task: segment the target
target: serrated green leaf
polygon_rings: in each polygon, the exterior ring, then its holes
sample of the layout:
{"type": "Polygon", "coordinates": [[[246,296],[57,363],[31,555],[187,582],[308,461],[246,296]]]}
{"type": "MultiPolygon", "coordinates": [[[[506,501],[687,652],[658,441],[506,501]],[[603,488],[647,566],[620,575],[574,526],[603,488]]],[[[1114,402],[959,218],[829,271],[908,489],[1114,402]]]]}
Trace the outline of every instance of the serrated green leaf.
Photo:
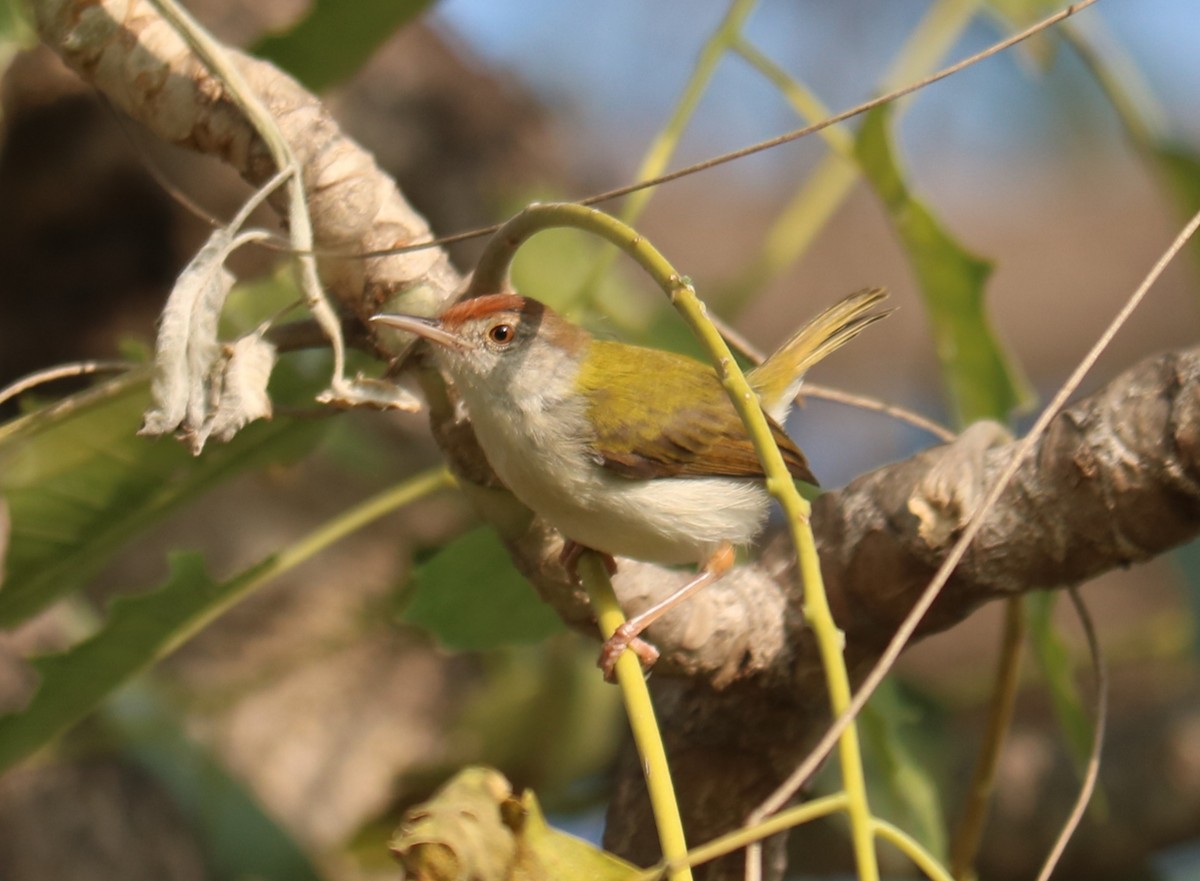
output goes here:
{"type": "Polygon", "coordinates": [[[884,203],[911,264],[930,317],[936,349],[956,421],[965,425],[982,418],[1002,419],[1028,399],[1025,382],[1010,365],[984,312],[984,287],[993,267],[990,262],[969,252],[946,231],[925,206],[910,193],[894,157],[888,131],[890,117],[889,104],[867,113],[856,143],[856,152],[863,171],[884,203]]]}
{"type": "Polygon", "coordinates": [[[179,505],[204,493],[229,476],[251,466],[292,459],[312,448],[324,427],[317,421],[282,418],[251,426],[228,444],[214,445],[202,457],[192,457],[182,445],[168,439],[145,439],[134,434],[149,400],[146,372],[116,378],[46,409],[0,427],[0,495],[8,500],[12,522],[7,579],[0,593],[0,626],[14,626],[85,583],[131,538],[179,505]]]}
{"type": "Polygon", "coordinates": [[[249,584],[253,583],[272,565],[270,559],[219,585],[207,575],[202,558],[195,553],[172,556],[170,576],[162,587],[148,593],[118,598],[112,603],[107,623],[97,632],[65,652],[33,659],[33,665],[40,677],[40,684],[27,708],[0,718],[0,773],[79,722],[125,682],[173,650],[220,611],[249,584]]]}
{"type": "Polygon", "coordinates": [[[415,475],[363,501],[317,527],[306,536],[219,585],[206,574],[202,560],[197,554],[180,554],[169,557],[171,574],[162,587],[147,593],[117,597],[111,605],[108,620],[100,630],[63,653],[33,660],[42,680],[29,705],[23,711],[0,718],[0,772],[81,720],[122,684],[174,650],[237,601],[272,578],[300,564],[347,535],[382,516],[450,485],[445,471],[437,470],[415,475]]]}
{"type": "Polygon", "coordinates": [[[466,533],[443,547],[429,559],[416,567],[413,575],[412,593],[402,619],[430,631],[442,645],[454,650],[484,650],[517,643],[537,642],[565,626],[548,606],[541,602],[530,585],[514,568],[507,552],[490,528],[482,527],[466,533]]]}
{"type": "Polygon", "coordinates": [[[314,0],[307,15],[286,33],[266,37],[251,49],[252,54],[276,64],[298,79],[310,90],[319,92],[351,76],[396,30],[416,17],[432,4],[433,0],[356,0],[352,4],[333,0],[314,0]]]}
{"type": "Polygon", "coordinates": [[[319,881],[323,878],[294,839],[270,817],[244,784],[235,778],[199,744],[188,738],[178,722],[178,716],[156,690],[141,682],[122,689],[103,709],[102,722],[120,737],[123,751],[132,761],[154,777],[170,795],[202,845],[208,867],[217,879],[260,879],[264,881],[319,881]]]}

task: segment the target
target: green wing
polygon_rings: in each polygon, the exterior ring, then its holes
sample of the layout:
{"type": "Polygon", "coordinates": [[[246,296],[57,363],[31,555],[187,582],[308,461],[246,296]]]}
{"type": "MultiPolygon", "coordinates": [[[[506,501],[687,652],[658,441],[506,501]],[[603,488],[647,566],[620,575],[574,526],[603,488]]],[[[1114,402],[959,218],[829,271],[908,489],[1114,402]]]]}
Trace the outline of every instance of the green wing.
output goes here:
{"type": "MultiPolygon", "coordinates": [[[[710,476],[761,477],[764,472],[742,423],[713,370],[701,362],[673,353],[596,339],[590,346],[599,348],[585,363],[603,365],[603,370],[584,371],[579,378],[581,389],[589,398],[589,416],[596,432],[589,446],[598,463],[618,474],[631,478],[710,476]],[[685,408],[677,405],[684,400],[690,402],[685,408]]],[[[779,425],[768,418],[772,432],[782,452],[786,466],[793,477],[817,485],[804,456],[779,425]]]]}

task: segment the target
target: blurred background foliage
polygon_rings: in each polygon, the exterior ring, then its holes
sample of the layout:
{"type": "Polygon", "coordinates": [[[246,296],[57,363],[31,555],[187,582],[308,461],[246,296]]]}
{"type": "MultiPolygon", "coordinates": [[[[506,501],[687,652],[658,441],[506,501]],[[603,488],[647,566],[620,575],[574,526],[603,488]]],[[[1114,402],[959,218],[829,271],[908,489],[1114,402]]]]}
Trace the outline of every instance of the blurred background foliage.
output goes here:
{"type": "MultiPolygon", "coordinates": [[[[3,879],[353,879],[396,876],[384,845],[400,813],[466,764],[487,762],[537,793],[555,825],[597,838],[610,769],[624,733],[615,694],[592,670],[595,647],[548,616],[439,475],[437,452],[419,416],[319,412],[309,403],[327,370],[323,353],[288,354],[272,382],[277,417],[195,460],[179,445],[134,437],[147,385],[140,369],[53,404],[50,389],[6,407],[0,430],[0,549],[7,547],[0,624],[0,875],[3,879]]],[[[767,348],[822,305],[855,288],[886,284],[900,308],[887,328],[819,368],[815,380],[896,401],[957,426],[985,415],[1020,423],[1034,400],[1059,383],[1200,199],[1200,127],[1193,107],[1200,76],[1200,12],[1190,0],[1106,0],[1064,27],[859,122],[665,186],[623,209],[746,337],[767,348]]],[[[406,3],[195,0],[187,5],[220,37],[271,58],[323,95],[347,131],[369,148],[441,234],[494,222],[533,198],[579,196],[777,134],[976,50],[1055,7],[1041,0],[630,2],[444,0],[406,3]]],[[[217,163],[164,147],[115,114],[34,42],[15,4],[0,14],[0,61],[4,62],[0,183],[0,384],[59,361],[120,355],[142,361],[171,281],[210,229],[159,185],[166,179],[216,217],[231,217],[247,190],[217,163]]],[[[1092,811],[1058,878],[1195,877],[1200,871],[1200,712],[1195,661],[1200,564],[1190,548],[1170,559],[1104,577],[1086,588],[1114,666],[1114,706],[1101,807],[1092,811]]],[[[944,854],[982,733],[1004,613],[997,607],[914,649],[864,720],[876,806],[944,854]]],[[[1087,738],[1080,641],[1049,600],[1030,606],[1033,643],[979,865],[984,878],[1028,877],[1065,815],[1087,738]]],[[[515,265],[517,285],[604,332],[689,350],[688,336],[646,283],[592,240],[558,231],[533,240],[515,265]]],[[[922,432],[879,416],[811,400],[789,426],[827,487],[932,443],[922,432]]],[[[1144,355],[1196,339],[1196,264],[1174,266],[1088,382],[1091,389],[1144,355]]],[[[268,251],[234,258],[243,283],[226,316],[230,329],[251,327],[296,299],[289,276],[268,251]]],[[[841,828],[823,823],[794,835],[795,867],[817,875],[849,865],[841,828]]],[[[470,268],[478,242],[455,248],[459,268],[470,268]]]]}

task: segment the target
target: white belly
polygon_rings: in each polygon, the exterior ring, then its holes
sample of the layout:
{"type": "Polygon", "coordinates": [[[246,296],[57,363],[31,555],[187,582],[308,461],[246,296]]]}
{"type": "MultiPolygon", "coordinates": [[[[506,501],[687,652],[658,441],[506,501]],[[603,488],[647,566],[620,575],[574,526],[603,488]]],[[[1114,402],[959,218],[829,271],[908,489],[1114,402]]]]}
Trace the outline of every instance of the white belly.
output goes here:
{"type": "Polygon", "coordinates": [[[577,543],[613,555],[666,564],[698,563],[724,541],[740,544],[750,543],[763,527],[770,500],[761,480],[734,478],[668,478],[644,480],[627,479],[607,471],[590,459],[583,447],[556,436],[517,435],[510,420],[496,418],[489,408],[479,408],[472,421],[481,444],[495,472],[521,501],[577,543]]]}

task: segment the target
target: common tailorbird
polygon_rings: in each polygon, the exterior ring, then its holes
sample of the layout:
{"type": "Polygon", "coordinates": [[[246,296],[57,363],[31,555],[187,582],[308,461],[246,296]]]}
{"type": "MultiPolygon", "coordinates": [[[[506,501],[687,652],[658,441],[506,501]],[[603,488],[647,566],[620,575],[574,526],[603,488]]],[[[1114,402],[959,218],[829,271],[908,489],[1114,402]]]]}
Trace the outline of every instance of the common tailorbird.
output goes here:
{"type": "MultiPolygon", "coordinates": [[[[629,619],[605,645],[600,664],[610,678],[618,655],[631,645],[646,663],[652,663],[658,652],[636,637],[650,624],[691,594],[725,574],[734,563],[733,546],[750,543],[762,530],[770,507],[762,466],[740,418],[711,365],[671,352],[596,338],[536,300],[502,292],[458,302],[435,319],[390,313],[373,316],[376,322],[416,334],[432,343],[434,359],[462,398],[482,450],[498,476],[521,501],[565,535],[564,559],[571,568],[581,548],[595,549],[610,558],[620,556],[664,564],[699,563],[697,577],[663,601],[629,619]]],[[[887,295],[879,288],[854,293],[818,314],[746,376],[768,415],[770,427],[792,478],[817,484],[802,453],[781,427],[807,369],[888,313],[870,311],[887,295]]]]}

